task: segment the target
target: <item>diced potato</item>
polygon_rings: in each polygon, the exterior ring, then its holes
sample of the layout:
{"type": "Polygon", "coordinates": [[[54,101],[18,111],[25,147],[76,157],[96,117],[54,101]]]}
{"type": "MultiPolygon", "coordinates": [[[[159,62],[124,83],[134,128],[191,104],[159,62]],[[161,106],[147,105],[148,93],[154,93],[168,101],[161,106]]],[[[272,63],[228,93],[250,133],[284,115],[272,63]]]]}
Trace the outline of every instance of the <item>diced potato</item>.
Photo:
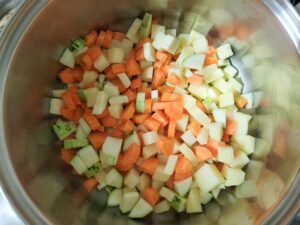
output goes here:
{"type": "Polygon", "coordinates": [[[222,170],[222,174],[223,174],[226,180],[225,185],[228,186],[235,186],[239,185],[243,183],[245,179],[245,172],[238,168],[231,168],[225,165],[224,165],[222,170]]]}
{"type": "Polygon", "coordinates": [[[134,188],[139,182],[139,177],[140,179],[139,173],[136,169],[132,168],[126,175],[124,179],[124,184],[131,188],[134,188]]]}
{"type": "Polygon", "coordinates": [[[196,138],[194,136],[191,132],[192,131],[187,130],[189,131],[187,131],[181,135],[181,139],[189,146],[191,146],[196,142],[196,138]]]}

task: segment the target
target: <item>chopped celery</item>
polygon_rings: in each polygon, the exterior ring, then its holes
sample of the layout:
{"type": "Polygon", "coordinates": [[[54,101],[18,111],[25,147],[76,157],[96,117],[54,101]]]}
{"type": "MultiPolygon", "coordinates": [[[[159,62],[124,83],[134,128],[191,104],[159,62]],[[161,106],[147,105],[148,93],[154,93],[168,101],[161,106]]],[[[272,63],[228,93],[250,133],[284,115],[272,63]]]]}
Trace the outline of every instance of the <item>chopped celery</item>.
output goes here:
{"type": "Polygon", "coordinates": [[[69,149],[74,148],[78,148],[87,146],[89,143],[88,139],[86,138],[80,138],[78,139],[74,139],[64,140],[64,148],[69,149]]]}
{"type": "Polygon", "coordinates": [[[186,199],[176,194],[172,200],[171,202],[171,206],[178,212],[182,212],[185,209],[186,199]]]}
{"type": "Polygon", "coordinates": [[[90,167],[84,172],[87,177],[89,178],[93,176],[102,169],[102,167],[100,163],[101,162],[98,162],[96,163],[92,166],[90,167]]]}
{"type": "Polygon", "coordinates": [[[53,124],[53,129],[56,134],[60,140],[63,140],[70,135],[76,131],[76,126],[71,122],[67,122],[60,119],[59,118],[54,126],[53,124]]]}
{"type": "Polygon", "coordinates": [[[148,13],[145,13],[144,15],[140,29],[140,36],[142,37],[146,37],[150,34],[152,21],[152,15],[148,13]]]}
{"type": "Polygon", "coordinates": [[[78,49],[76,50],[82,49],[85,45],[85,40],[81,38],[76,39],[72,44],[72,48],[74,49],[78,49]]]}
{"type": "Polygon", "coordinates": [[[117,188],[109,185],[108,184],[105,188],[108,194],[109,194],[115,189],[117,188]]]}
{"type": "Polygon", "coordinates": [[[87,97],[84,91],[85,90],[78,90],[77,93],[78,97],[79,95],[80,100],[85,101],[87,101],[87,97]]]}

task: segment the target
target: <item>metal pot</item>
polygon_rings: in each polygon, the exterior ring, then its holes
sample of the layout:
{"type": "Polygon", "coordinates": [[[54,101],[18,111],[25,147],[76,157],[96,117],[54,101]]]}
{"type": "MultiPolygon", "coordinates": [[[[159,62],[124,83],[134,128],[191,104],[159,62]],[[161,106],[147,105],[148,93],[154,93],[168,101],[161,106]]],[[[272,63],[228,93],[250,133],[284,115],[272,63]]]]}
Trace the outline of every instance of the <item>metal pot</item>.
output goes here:
{"type": "Polygon", "coordinates": [[[24,222],[30,224],[103,224],[185,224],[218,224],[223,225],[244,224],[286,224],[294,216],[300,205],[299,193],[300,177],[298,173],[300,162],[300,96],[298,92],[300,85],[299,67],[300,37],[300,17],[286,0],[255,0],[251,1],[235,0],[150,0],[146,1],[134,0],[92,0],[86,1],[60,0],[27,0],[20,6],[3,35],[0,45],[0,161],[0,177],[2,187],[24,222]],[[256,146],[261,151],[253,155],[253,159],[263,162],[265,167],[257,182],[258,196],[250,199],[237,199],[232,192],[221,192],[217,201],[210,204],[205,208],[206,214],[188,216],[171,213],[163,215],[153,215],[146,220],[136,221],[129,220],[114,209],[106,209],[104,205],[105,194],[94,191],[88,196],[80,187],[79,178],[71,175],[69,169],[60,161],[57,150],[58,148],[49,125],[51,118],[47,115],[48,105],[48,91],[53,87],[56,75],[60,68],[57,60],[64,47],[68,45],[72,38],[82,35],[95,28],[108,28],[124,31],[136,16],[140,15],[146,10],[150,11],[168,27],[177,29],[181,32],[189,32],[191,28],[206,32],[217,43],[224,38],[214,29],[225,22],[216,20],[213,30],[210,23],[203,22],[208,18],[208,10],[225,9],[228,13],[226,24],[241,24],[250,30],[249,36],[241,45],[235,44],[236,56],[233,60],[240,72],[240,77],[245,82],[244,93],[255,91],[256,108],[246,110],[254,116],[248,131],[257,137],[256,146]],[[263,101],[257,101],[260,95],[263,101]]]}

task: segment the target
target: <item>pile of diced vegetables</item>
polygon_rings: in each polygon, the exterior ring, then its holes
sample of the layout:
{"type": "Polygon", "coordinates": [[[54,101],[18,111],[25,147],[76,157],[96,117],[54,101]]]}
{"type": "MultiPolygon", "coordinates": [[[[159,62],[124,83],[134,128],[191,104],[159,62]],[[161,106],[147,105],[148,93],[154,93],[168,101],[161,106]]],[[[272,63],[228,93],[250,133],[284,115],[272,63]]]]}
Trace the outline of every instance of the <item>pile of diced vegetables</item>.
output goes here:
{"type": "Polygon", "coordinates": [[[202,212],[202,205],[207,203],[223,189],[240,185],[245,181],[245,173],[242,169],[249,161],[248,155],[254,152],[255,138],[248,135],[248,123],[252,116],[239,112],[239,109],[246,107],[250,99],[241,94],[243,84],[235,77],[238,72],[231,64],[229,59],[233,54],[230,44],[226,43],[216,47],[210,46],[205,36],[193,30],[190,34],[181,34],[176,37],[176,29],[167,30],[152,19],[152,15],[146,13],[142,19],[136,18],[126,34],[109,30],[98,33],[93,31],[83,38],[74,41],[71,48],[66,48],[59,61],[66,67],[58,75],[61,82],[68,85],[66,89],[53,90],[50,102],[50,114],[61,116],[53,127],[55,133],[62,142],[61,157],[65,162],[73,167],[73,172],[86,178],[83,186],[89,191],[96,186],[100,189],[105,188],[109,191],[108,206],[119,206],[122,213],[128,213],[130,218],[143,218],[151,212],[160,213],[167,211],[172,207],[178,212],[197,213],[202,212]]]}

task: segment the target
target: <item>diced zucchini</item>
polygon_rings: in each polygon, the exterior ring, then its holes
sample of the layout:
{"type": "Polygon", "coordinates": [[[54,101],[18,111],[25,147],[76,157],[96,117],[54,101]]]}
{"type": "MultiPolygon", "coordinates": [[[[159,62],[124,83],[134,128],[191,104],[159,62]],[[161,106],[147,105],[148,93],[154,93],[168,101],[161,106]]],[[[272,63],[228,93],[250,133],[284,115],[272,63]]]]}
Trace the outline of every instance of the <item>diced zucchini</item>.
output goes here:
{"type": "Polygon", "coordinates": [[[146,201],[141,197],[128,216],[130,218],[142,218],[146,216],[153,211],[153,207],[146,201]]]}
{"type": "Polygon", "coordinates": [[[227,43],[225,44],[224,44],[216,49],[218,58],[221,59],[226,59],[232,56],[233,54],[231,47],[232,46],[228,43],[227,43]]]}
{"type": "Polygon", "coordinates": [[[110,116],[111,116],[116,119],[119,119],[123,111],[123,107],[120,103],[120,105],[113,105],[108,107],[108,109],[110,116]]]}
{"type": "Polygon", "coordinates": [[[232,147],[230,146],[220,146],[218,149],[218,155],[217,157],[218,161],[222,162],[228,165],[231,165],[234,161],[234,151],[232,147]]]}
{"type": "Polygon", "coordinates": [[[207,144],[209,136],[209,132],[207,128],[202,128],[200,132],[200,133],[196,138],[199,143],[199,144],[203,145],[207,144]]]}
{"type": "Polygon", "coordinates": [[[84,163],[88,168],[92,167],[95,163],[99,162],[99,157],[94,148],[90,145],[87,146],[81,149],[77,152],[77,155],[81,158],[84,163]]]}
{"type": "Polygon", "coordinates": [[[176,194],[174,198],[173,198],[171,202],[171,206],[178,212],[183,212],[186,208],[186,198],[184,198],[176,194]]]}
{"type": "Polygon", "coordinates": [[[108,170],[102,169],[98,171],[94,176],[95,178],[98,182],[98,183],[102,184],[101,183],[105,182],[105,178],[108,172],[106,171],[108,170]]]}
{"type": "Polygon", "coordinates": [[[70,162],[70,163],[75,170],[79,175],[83,174],[87,169],[86,165],[83,162],[79,156],[75,155],[70,162]]]}
{"type": "Polygon", "coordinates": [[[150,175],[148,175],[144,173],[140,176],[139,181],[139,183],[137,185],[138,190],[142,193],[143,193],[145,188],[149,186],[150,186],[151,180],[149,176],[150,175]]]}
{"type": "Polygon", "coordinates": [[[87,146],[89,143],[88,139],[86,138],[81,138],[79,139],[72,139],[64,140],[64,148],[69,149],[75,148],[79,148],[87,146]]]}
{"type": "Polygon", "coordinates": [[[153,66],[148,66],[150,67],[145,68],[142,73],[141,76],[142,80],[147,82],[151,82],[153,77],[153,70],[154,72],[153,66]]]}
{"type": "Polygon", "coordinates": [[[124,86],[124,87],[129,88],[131,84],[131,81],[125,73],[120,73],[122,74],[118,74],[117,76],[120,80],[124,86]]]}
{"type": "Polygon", "coordinates": [[[99,155],[100,153],[100,160],[102,167],[108,169],[112,167],[112,165],[108,164],[107,159],[105,156],[106,155],[102,152],[104,151],[100,151],[99,155]]]}
{"type": "Polygon", "coordinates": [[[178,155],[170,155],[168,158],[168,160],[166,164],[164,169],[164,173],[168,175],[172,175],[174,173],[176,165],[178,159],[178,155]]]}
{"type": "Polygon", "coordinates": [[[144,44],[143,47],[143,51],[145,60],[149,61],[150,62],[155,62],[155,50],[151,43],[149,42],[148,42],[144,44]]]}
{"type": "Polygon", "coordinates": [[[76,126],[71,122],[67,122],[60,119],[59,118],[54,126],[53,124],[53,129],[57,136],[61,141],[63,140],[70,135],[76,131],[76,126]]]}
{"type": "Polygon", "coordinates": [[[127,55],[129,51],[133,48],[134,42],[126,38],[124,38],[122,42],[122,47],[125,53],[126,56],[127,54],[126,59],[128,55],[127,55]]]}
{"type": "Polygon", "coordinates": [[[109,195],[110,194],[116,189],[116,188],[112,186],[108,185],[106,185],[105,189],[109,195]]]}
{"type": "Polygon", "coordinates": [[[83,92],[86,97],[87,105],[87,107],[93,107],[95,103],[98,91],[99,90],[95,87],[93,87],[91,88],[85,89],[83,92]]]}
{"type": "Polygon", "coordinates": [[[121,188],[123,185],[123,178],[121,174],[114,168],[112,168],[107,174],[105,178],[105,182],[109,185],[117,188],[121,188]]]}
{"type": "Polygon", "coordinates": [[[187,115],[183,115],[183,117],[181,119],[177,120],[176,121],[176,129],[182,132],[185,132],[188,124],[189,118],[189,116],[187,115]]]}
{"type": "Polygon", "coordinates": [[[82,118],[79,120],[79,124],[87,135],[91,132],[91,128],[90,127],[87,123],[84,118],[82,118]]]}
{"type": "Polygon", "coordinates": [[[118,95],[120,96],[116,96],[109,98],[109,104],[112,105],[116,105],[125,103],[129,102],[128,97],[125,95],[118,95]]]}
{"type": "Polygon", "coordinates": [[[139,113],[144,113],[145,107],[145,93],[139,92],[141,93],[137,93],[136,102],[136,112],[139,113]]]}
{"type": "Polygon", "coordinates": [[[189,213],[198,213],[202,212],[202,208],[200,198],[200,194],[198,189],[197,188],[191,189],[187,199],[186,212],[189,213]]]}
{"type": "Polygon", "coordinates": [[[243,183],[245,179],[245,172],[238,168],[231,168],[225,165],[224,165],[222,170],[222,174],[223,174],[226,180],[225,185],[228,186],[235,186],[239,185],[243,183]]]}
{"type": "Polygon", "coordinates": [[[86,138],[88,135],[79,123],[76,130],[75,138],[76,136],[76,139],[82,138],[86,138]]]}
{"type": "Polygon", "coordinates": [[[87,97],[84,92],[84,90],[77,90],[77,94],[81,101],[87,102],[85,101],[87,101],[87,97]]]}
{"type": "Polygon", "coordinates": [[[124,184],[128,186],[130,188],[134,188],[139,182],[139,173],[136,169],[132,168],[126,175],[124,179],[124,184]]]}
{"type": "Polygon", "coordinates": [[[55,115],[61,115],[60,109],[61,111],[62,107],[63,109],[64,103],[61,99],[51,98],[50,100],[49,113],[55,115]]]}
{"type": "Polygon", "coordinates": [[[185,143],[189,146],[191,147],[196,141],[196,139],[192,133],[190,133],[192,132],[188,130],[184,132],[180,137],[184,142],[185,143]]]}
{"type": "Polygon", "coordinates": [[[143,18],[139,33],[141,38],[149,36],[151,31],[152,19],[152,14],[146,13],[145,13],[143,18]]]}
{"type": "Polygon", "coordinates": [[[101,164],[102,163],[98,162],[96,163],[90,167],[84,172],[87,177],[89,178],[93,176],[99,172],[102,168],[101,164]]]}
{"type": "Polygon", "coordinates": [[[75,64],[75,57],[73,53],[70,49],[66,48],[63,53],[61,57],[60,58],[59,62],[64,65],[71,68],[74,68],[75,64]]]}
{"type": "Polygon", "coordinates": [[[95,102],[92,113],[98,115],[102,113],[106,109],[108,102],[108,97],[104,91],[99,91],[97,94],[95,101],[95,102]]]}
{"type": "Polygon", "coordinates": [[[104,86],[104,89],[103,89],[105,93],[106,93],[108,97],[118,96],[120,95],[119,88],[111,83],[112,82],[106,82],[104,86]]]}
{"type": "Polygon", "coordinates": [[[201,70],[202,70],[204,63],[205,59],[205,55],[201,54],[194,54],[189,56],[183,60],[182,65],[183,66],[190,69],[201,70]]]}
{"type": "Polygon", "coordinates": [[[189,191],[191,187],[192,183],[192,177],[188,177],[190,178],[187,178],[183,180],[179,181],[175,181],[174,184],[175,191],[181,196],[184,197],[189,191]]]}
{"type": "Polygon", "coordinates": [[[122,189],[116,188],[109,194],[109,195],[107,203],[108,206],[119,206],[121,204],[122,200],[122,189]]]}
{"type": "Polygon", "coordinates": [[[123,49],[121,48],[114,47],[109,49],[108,48],[106,55],[107,55],[107,59],[109,63],[113,64],[114,63],[121,63],[123,62],[125,57],[125,53],[123,49]]]}
{"type": "Polygon", "coordinates": [[[137,131],[133,131],[130,135],[125,138],[123,146],[123,150],[127,150],[132,144],[136,144],[138,145],[142,144],[140,142],[140,140],[136,132],[137,131]]]}
{"type": "Polygon", "coordinates": [[[161,213],[168,211],[169,211],[170,207],[171,207],[170,203],[166,200],[163,200],[157,204],[154,209],[154,212],[158,214],[161,213]]]}
{"type": "Polygon", "coordinates": [[[196,181],[199,188],[204,192],[208,192],[212,190],[222,184],[226,182],[225,181],[222,175],[218,170],[215,165],[205,163],[204,165],[200,167],[196,173],[194,175],[196,181]]]}
{"type": "Polygon", "coordinates": [[[121,149],[123,140],[118,138],[110,137],[106,137],[106,138],[103,145],[102,150],[103,153],[107,164],[112,165],[116,165],[121,149]]]}
{"type": "Polygon", "coordinates": [[[133,22],[131,26],[127,32],[126,35],[127,38],[135,43],[137,43],[138,42],[140,38],[138,34],[143,21],[138,18],[136,18],[133,22]]]}
{"type": "Polygon", "coordinates": [[[164,173],[164,165],[160,164],[159,164],[156,169],[154,173],[152,178],[159,181],[164,182],[168,181],[168,180],[170,176],[170,175],[164,173]]]}
{"type": "Polygon", "coordinates": [[[110,64],[106,56],[104,55],[106,54],[101,54],[96,60],[94,63],[94,67],[100,72],[104,71],[110,64]]]}
{"type": "Polygon", "coordinates": [[[98,81],[99,83],[99,87],[98,85],[99,90],[104,90],[105,79],[105,75],[104,74],[100,74],[99,77],[98,81]]]}
{"type": "Polygon", "coordinates": [[[179,148],[180,152],[194,165],[196,165],[198,161],[197,158],[192,150],[193,149],[191,149],[184,143],[180,145],[179,148]]]}
{"type": "Polygon", "coordinates": [[[210,138],[217,141],[221,141],[223,134],[223,126],[222,124],[218,122],[213,122],[215,123],[211,123],[209,127],[209,134],[210,138]]]}
{"type": "Polygon", "coordinates": [[[77,57],[81,55],[87,51],[88,49],[88,47],[86,46],[82,47],[84,48],[79,49],[75,49],[72,51],[75,57],[77,57]]]}
{"type": "Polygon", "coordinates": [[[72,48],[78,50],[83,48],[84,46],[85,48],[85,40],[81,38],[76,39],[74,42],[73,40],[72,47],[72,48]]]}
{"type": "Polygon", "coordinates": [[[122,213],[127,213],[131,211],[138,201],[140,196],[139,197],[139,193],[135,191],[129,192],[125,192],[123,188],[123,194],[122,201],[120,205],[120,209],[122,213]]]}

